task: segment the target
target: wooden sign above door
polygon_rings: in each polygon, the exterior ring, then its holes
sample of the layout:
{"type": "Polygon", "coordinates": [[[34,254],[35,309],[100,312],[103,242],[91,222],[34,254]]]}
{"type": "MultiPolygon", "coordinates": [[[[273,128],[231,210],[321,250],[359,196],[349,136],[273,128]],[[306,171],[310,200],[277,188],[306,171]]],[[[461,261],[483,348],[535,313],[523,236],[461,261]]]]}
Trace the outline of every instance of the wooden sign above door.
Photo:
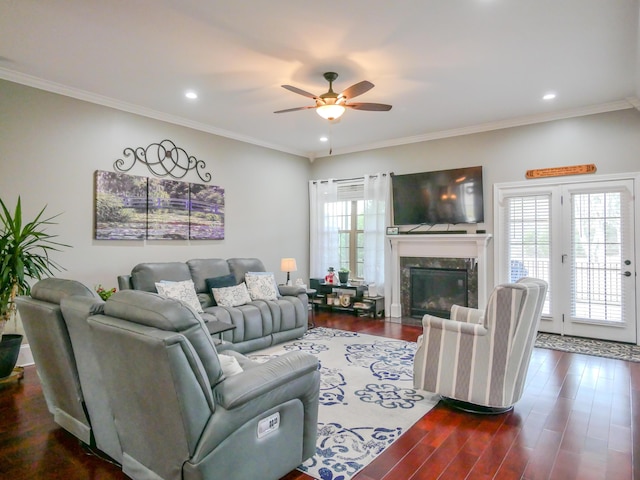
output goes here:
{"type": "Polygon", "coordinates": [[[526,171],[526,178],[531,179],[547,177],[565,176],[574,175],[595,173],[597,171],[595,164],[581,164],[583,165],[578,165],[559,167],[529,170],[526,171]]]}

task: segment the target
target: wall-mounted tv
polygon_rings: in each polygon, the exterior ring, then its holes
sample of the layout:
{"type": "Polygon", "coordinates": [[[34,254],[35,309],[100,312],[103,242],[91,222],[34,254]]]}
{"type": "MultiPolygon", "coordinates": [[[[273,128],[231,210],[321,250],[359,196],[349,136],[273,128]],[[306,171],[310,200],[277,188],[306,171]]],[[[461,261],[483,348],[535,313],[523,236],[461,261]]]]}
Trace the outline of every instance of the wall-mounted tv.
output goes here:
{"type": "Polygon", "coordinates": [[[482,166],[471,167],[400,175],[392,175],[393,205],[393,213],[394,225],[425,225],[466,223],[471,224],[484,222],[482,166]]]}

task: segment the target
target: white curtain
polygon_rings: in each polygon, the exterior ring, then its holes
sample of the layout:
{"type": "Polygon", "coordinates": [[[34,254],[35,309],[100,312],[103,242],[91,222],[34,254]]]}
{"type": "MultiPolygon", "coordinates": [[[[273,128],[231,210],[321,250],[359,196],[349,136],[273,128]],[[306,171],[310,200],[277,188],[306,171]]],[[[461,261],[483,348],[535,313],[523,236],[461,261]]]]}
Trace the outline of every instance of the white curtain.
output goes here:
{"type": "Polygon", "coordinates": [[[338,191],[336,179],[330,179],[325,181],[309,181],[310,214],[310,278],[324,278],[329,266],[339,266],[339,248],[338,228],[335,215],[327,215],[327,211],[338,199],[338,191]]]}
{"type": "Polygon", "coordinates": [[[372,175],[365,175],[364,180],[364,280],[368,283],[375,283],[377,294],[385,296],[385,271],[389,271],[390,251],[390,245],[386,238],[386,228],[391,222],[390,206],[391,184],[390,173],[381,174],[372,175]]]}

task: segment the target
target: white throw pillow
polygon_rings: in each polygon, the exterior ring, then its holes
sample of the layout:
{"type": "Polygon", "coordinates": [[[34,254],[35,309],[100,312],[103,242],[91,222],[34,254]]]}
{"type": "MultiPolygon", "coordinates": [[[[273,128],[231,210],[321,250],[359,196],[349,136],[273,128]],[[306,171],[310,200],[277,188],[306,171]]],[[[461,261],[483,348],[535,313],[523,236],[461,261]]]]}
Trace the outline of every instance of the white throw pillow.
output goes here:
{"type": "Polygon", "coordinates": [[[279,297],[283,296],[280,294],[279,287],[276,280],[273,272],[250,272],[252,271],[245,273],[245,277],[246,279],[246,275],[267,276],[271,279],[272,279],[275,290],[277,293],[278,297],[279,297]]]}
{"type": "Polygon", "coordinates": [[[245,274],[245,280],[249,294],[252,300],[278,300],[278,292],[273,273],[255,273],[249,272],[245,274]]]}
{"type": "Polygon", "coordinates": [[[175,282],[169,282],[163,281],[154,283],[159,294],[165,297],[182,301],[194,309],[197,313],[203,313],[203,310],[197,296],[194,284],[192,280],[185,280],[187,281],[175,282]]]}
{"type": "Polygon", "coordinates": [[[229,287],[213,288],[212,293],[216,301],[219,306],[232,307],[243,305],[250,302],[251,298],[247,290],[246,284],[243,282],[237,285],[229,287]]]}
{"type": "Polygon", "coordinates": [[[219,354],[218,356],[220,364],[224,374],[228,377],[242,372],[243,370],[236,358],[229,355],[219,354]]]}

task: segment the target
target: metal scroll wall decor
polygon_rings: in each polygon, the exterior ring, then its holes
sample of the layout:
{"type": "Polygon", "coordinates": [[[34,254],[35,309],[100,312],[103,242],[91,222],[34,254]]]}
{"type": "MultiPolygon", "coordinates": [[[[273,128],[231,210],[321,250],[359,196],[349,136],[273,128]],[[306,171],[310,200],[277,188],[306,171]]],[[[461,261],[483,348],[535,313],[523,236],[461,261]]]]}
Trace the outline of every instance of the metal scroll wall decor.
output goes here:
{"type": "Polygon", "coordinates": [[[153,143],[145,148],[141,147],[132,148],[128,147],[124,149],[123,154],[125,158],[132,157],[130,166],[126,166],[127,161],[123,159],[119,159],[114,162],[114,167],[116,171],[127,172],[138,162],[145,164],[151,173],[158,177],[165,177],[169,176],[175,179],[183,178],[189,171],[195,170],[200,179],[205,182],[211,181],[211,174],[200,170],[206,168],[206,164],[203,160],[199,160],[192,156],[188,155],[184,149],[176,146],[174,142],[170,140],[164,140],[159,143],[153,143]]]}

